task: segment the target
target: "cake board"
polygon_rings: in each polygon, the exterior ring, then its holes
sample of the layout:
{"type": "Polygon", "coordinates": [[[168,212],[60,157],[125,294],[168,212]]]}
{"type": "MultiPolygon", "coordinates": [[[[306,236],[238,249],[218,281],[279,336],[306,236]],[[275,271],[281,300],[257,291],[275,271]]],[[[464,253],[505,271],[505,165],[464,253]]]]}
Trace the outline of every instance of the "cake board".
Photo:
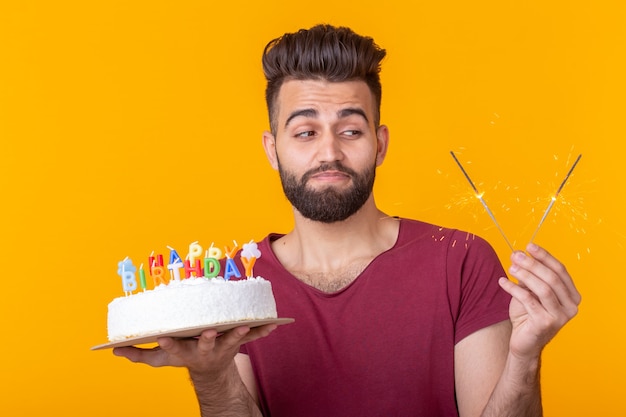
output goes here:
{"type": "Polygon", "coordinates": [[[164,332],[155,333],[139,337],[135,337],[93,346],[90,350],[98,350],[119,347],[133,346],[143,344],[156,342],[157,338],[163,337],[186,338],[191,338],[199,336],[205,330],[213,329],[220,333],[242,326],[248,326],[252,328],[270,324],[282,325],[294,322],[294,318],[278,318],[274,319],[266,319],[256,320],[238,321],[215,324],[190,327],[164,332]]]}

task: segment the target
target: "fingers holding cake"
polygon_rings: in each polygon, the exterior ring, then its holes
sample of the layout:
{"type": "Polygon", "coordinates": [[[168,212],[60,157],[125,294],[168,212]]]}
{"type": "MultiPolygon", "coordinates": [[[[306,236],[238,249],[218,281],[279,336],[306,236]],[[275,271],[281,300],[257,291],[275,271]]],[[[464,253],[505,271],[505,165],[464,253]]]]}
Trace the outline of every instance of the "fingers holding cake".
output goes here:
{"type": "Polygon", "coordinates": [[[186,367],[192,370],[202,371],[211,369],[213,363],[219,362],[219,358],[221,354],[216,355],[216,340],[219,334],[214,330],[206,330],[197,338],[182,338],[162,337],[157,339],[158,346],[151,349],[132,347],[126,347],[116,348],[112,351],[115,355],[125,357],[133,362],[146,364],[155,367],[169,366],[180,367],[186,367]]]}
{"type": "Polygon", "coordinates": [[[209,375],[220,372],[232,365],[241,345],[268,335],[278,326],[275,325],[267,325],[252,329],[247,326],[241,326],[219,335],[215,330],[206,330],[196,339],[184,339],[162,338],[156,339],[161,349],[168,354],[170,366],[185,366],[192,375],[209,375]]]}
{"type": "Polygon", "coordinates": [[[262,326],[251,328],[248,326],[241,326],[235,328],[221,336],[218,340],[224,343],[224,347],[229,348],[235,348],[235,353],[239,351],[239,346],[246,343],[251,342],[257,339],[268,336],[271,332],[277,328],[277,324],[269,324],[262,326]]]}
{"type": "Polygon", "coordinates": [[[125,357],[133,362],[146,364],[154,367],[171,366],[188,368],[192,372],[212,372],[225,366],[230,363],[238,352],[241,345],[266,336],[276,329],[277,325],[272,324],[252,328],[245,326],[241,326],[219,335],[216,330],[206,330],[197,338],[180,339],[169,337],[157,338],[158,347],[150,349],[131,347],[118,347],[113,350],[114,355],[125,357]]]}
{"type": "Polygon", "coordinates": [[[158,346],[152,349],[146,349],[129,346],[127,347],[118,347],[113,349],[114,355],[124,357],[135,363],[143,363],[155,367],[169,366],[169,362],[168,353],[163,350],[158,346]]]}
{"type": "Polygon", "coordinates": [[[216,338],[206,335],[207,331],[203,332],[200,337],[198,343],[198,351],[214,355],[224,361],[228,360],[232,360],[239,351],[241,345],[269,335],[273,330],[277,328],[276,324],[271,324],[252,328],[245,326],[237,327],[223,334],[216,338]]]}

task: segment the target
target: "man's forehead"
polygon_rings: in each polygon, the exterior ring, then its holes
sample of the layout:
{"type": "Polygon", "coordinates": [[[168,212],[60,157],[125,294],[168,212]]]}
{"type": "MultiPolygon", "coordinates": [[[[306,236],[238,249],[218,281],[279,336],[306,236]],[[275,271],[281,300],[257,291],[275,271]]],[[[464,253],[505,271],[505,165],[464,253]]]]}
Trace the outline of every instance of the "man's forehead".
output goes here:
{"type": "Polygon", "coordinates": [[[335,113],[339,116],[345,116],[346,112],[341,113],[344,109],[349,114],[354,112],[348,109],[362,109],[364,113],[373,112],[373,96],[366,83],[362,81],[331,82],[324,80],[288,80],[282,84],[277,101],[279,112],[279,119],[285,120],[295,111],[314,110],[303,112],[303,115],[315,116],[322,112],[330,112],[335,113]]]}

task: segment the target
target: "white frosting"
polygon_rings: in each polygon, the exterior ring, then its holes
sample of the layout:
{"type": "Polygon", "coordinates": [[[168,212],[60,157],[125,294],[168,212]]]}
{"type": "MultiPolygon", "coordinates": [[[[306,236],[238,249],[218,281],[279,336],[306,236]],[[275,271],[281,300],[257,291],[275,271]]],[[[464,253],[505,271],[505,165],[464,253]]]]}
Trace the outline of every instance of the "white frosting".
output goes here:
{"type": "Polygon", "coordinates": [[[108,337],[111,342],[125,339],[191,327],[246,320],[277,318],[276,306],[271,287],[271,283],[261,277],[227,281],[219,277],[214,279],[198,278],[190,278],[179,281],[172,280],[169,284],[159,286],[154,289],[115,299],[108,305],[108,337]]]}

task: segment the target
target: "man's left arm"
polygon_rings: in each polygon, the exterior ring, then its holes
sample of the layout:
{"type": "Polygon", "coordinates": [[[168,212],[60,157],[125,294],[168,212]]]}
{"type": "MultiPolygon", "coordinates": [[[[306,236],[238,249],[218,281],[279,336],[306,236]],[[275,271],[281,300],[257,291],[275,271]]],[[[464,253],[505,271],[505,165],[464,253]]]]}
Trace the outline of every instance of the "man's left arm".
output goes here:
{"type": "Polygon", "coordinates": [[[532,244],[527,247],[528,254],[516,251],[511,258],[512,264],[508,272],[520,282],[516,284],[505,278],[500,279],[500,286],[512,296],[509,312],[511,321],[497,324],[478,331],[459,342],[455,348],[455,371],[458,406],[461,417],[480,416],[542,416],[540,381],[539,375],[541,352],[544,347],[570,319],[576,315],[581,298],[566,268],[545,250],[532,244]]]}

